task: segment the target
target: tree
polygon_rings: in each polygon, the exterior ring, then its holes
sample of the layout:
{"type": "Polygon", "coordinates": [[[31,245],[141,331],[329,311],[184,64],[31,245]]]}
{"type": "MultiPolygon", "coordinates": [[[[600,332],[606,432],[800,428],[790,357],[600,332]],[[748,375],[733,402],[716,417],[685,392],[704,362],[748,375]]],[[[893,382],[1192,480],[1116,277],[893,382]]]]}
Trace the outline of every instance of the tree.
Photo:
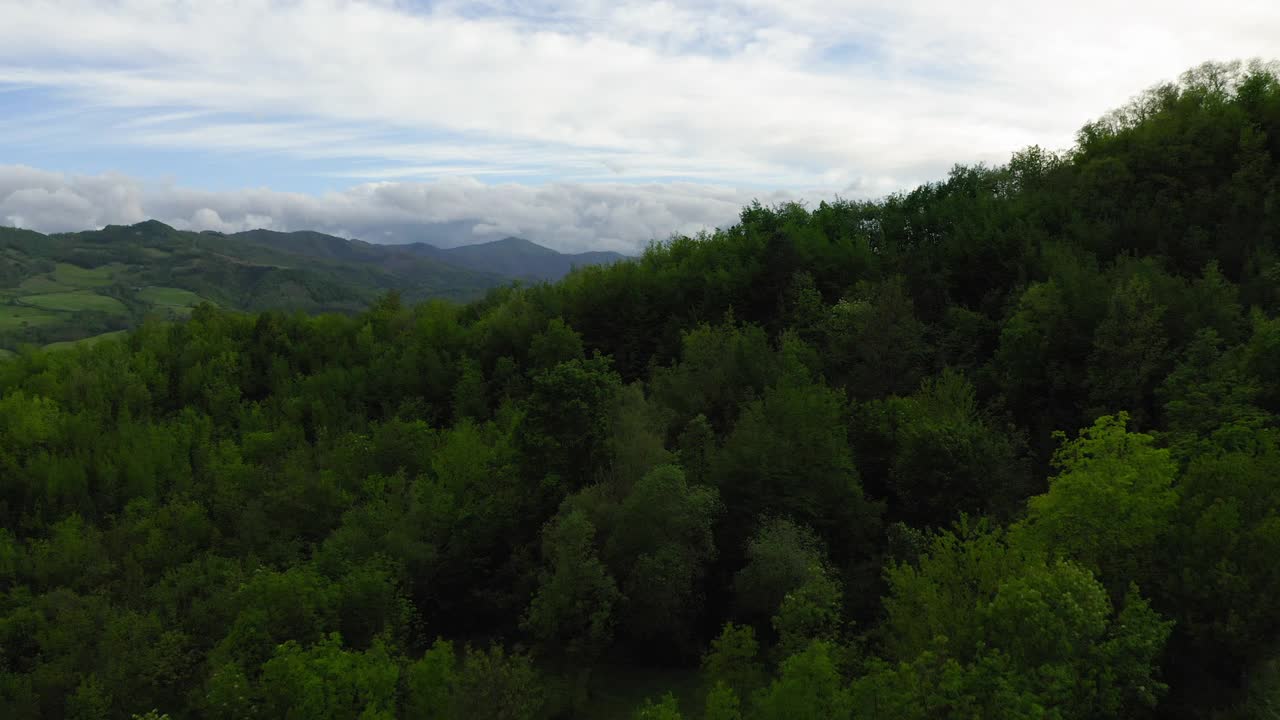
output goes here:
{"type": "Polygon", "coordinates": [[[611,458],[610,482],[621,492],[626,492],[651,469],[672,462],[672,454],[664,448],[665,424],[662,409],[645,397],[643,386],[638,382],[621,390],[618,395],[608,442],[611,458]]]}
{"type": "Polygon", "coordinates": [[[477,720],[531,720],[540,717],[545,700],[545,692],[540,678],[529,657],[518,653],[509,653],[500,646],[494,645],[485,650],[468,649],[458,678],[453,717],[473,718],[477,720]]]}
{"type": "Polygon", "coordinates": [[[1265,423],[1267,414],[1257,404],[1260,388],[1258,379],[1245,370],[1243,346],[1224,349],[1218,333],[1210,327],[1198,331],[1185,350],[1182,360],[1166,378],[1156,392],[1157,398],[1163,402],[1164,430],[1161,434],[1176,459],[1188,459],[1212,447],[1210,440],[1213,435],[1237,429],[1247,431],[1260,427],[1265,423]]]}
{"type": "Polygon", "coordinates": [[[703,716],[704,720],[741,720],[742,716],[740,699],[733,689],[722,683],[717,683],[708,693],[706,698],[703,716]]]}
{"type": "Polygon", "coordinates": [[[1178,501],[1178,491],[1174,484],[1177,470],[1168,450],[1155,448],[1152,436],[1126,431],[1127,414],[1100,417],[1090,428],[1083,429],[1076,440],[1065,442],[1053,459],[1059,474],[1050,480],[1049,492],[1029,499],[1027,517],[1018,530],[1027,540],[1052,553],[1074,560],[1095,572],[1114,591],[1122,591],[1131,581],[1151,579],[1153,570],[1149,563],[1160,542],[1170,533],[1178,501]]]}
{"type": "MultiPolygon", "coordinates": [[[[764,670],[759,658],[759,647],[752,627],[726,623],[718,637],[712,640],[710,649],[702,658],[702,669],[706,682],[711,686],[713,694],[716,688],[724,688],[735,698],[734,703],[740,698],[747,697],[764,683],[764,670]]],[[[708,696],[708,705],[712,701],[708,696]]]]}
{"type": "Polygon", "coordinates": [[[453,416],[456,422],[465,419],[483,421],[488,415],[487,386],[483,372],[478,363],[468,358],[462,361],[459,375],[452,391],[453,416]]]}
{"type": "Polygon", "coordinates": [[[789,384],[769,388],[762,399],[747,404],[717,457],[714,475],[728,511],[729,536],[723,545],[741,546],[746,534],[732,529],[751,527],[764,513],[775,513],[811,526],[836,547],[850,551],[878,529],[879,507],[865,499],[849,445],[841,395],[820,384],[789,384]]]}
{"type": "Polygon", "coordinates": [[[993,358],[993,369],[999,380],[999,390],[1012,414],[1025,427],[1029,428],[1034,444],[1049,443],[1052,431],[1065,427],[1077,427],[1082,420],[1081,388],[1085,384],[1089,352],[1096,327],[1106,311],[1105,299],[1110,293],[1105,277],[1097,268],[1097,260],[1082,248],[1043,243],[1041,249],[1048,279],[1031,283],[1021,294],[1001,328],[998,345],[993,358]]]}
{"type": "Polygon", "coordinates": [[[675,698],[672,694],[668,693],[656,701],[649,699],[634,715],[635,720],[681,720],[682,716],[675,698]]]}
{"type": "Polygon", "coordinates": [[[525,629],[549,647],[557,648],[578,662],[588,665],[611,642],[616,608],[622,598],[613,579],[598,558],[594,544],[595,529],[582,511],[569,511],[548,522],[543,534],[543,555],[548,565],[522,623],[525,629]]]}
{"type": "Polygon", "coordinates": [[[663,406],[672,409],[675,423],[683,424],[700,415],[706,418],[711,427],[718,432],[726,431],[744,401],[756,396],[775,381],[779,374],[779,359],[763,329],[756,325],[735,323],[730,314],[722,325],[702,324],[682,334],[680,361],[675,366],[654,368],[651,381],[654,395],[663,406]]]}
{"type": "Polygon", "coordinates": [[[863,416],[876,416],[882,426],[873,431],[878,444],[887,444],[889,488],[893,495],[892,513],[918,525],[944,526],[961,513],[1008,516],[1021,507],[1031,488],[1019,438],[1008,427],[1002,428],[980,408],[973,385],[960,374],[946,369],[939,377],[924,380],[916,393],[906,398],[892,398],[862,409],[863,416]]]}
{"type": "Polygon", "coordinates": [[[734,575],[735,606],[743,617],[759,622],[776,614],[788,596],[818,576],[828,574],[826,557],[819,538],[811,529],[785,518],[772,518],[764,522],[749,542],[746,549],[746,565],[734,575]]]}
{"type": "Polygon", "coordinates": [[[700,590],[707,567],[716,554],[711,528],[722,511],[717,491],[709,486],[689,486],[679,466],[664,465],[647,472],[618,507],[604,552],[607,563],[623,581],[623,630],[636,641],[648,642],[660,636],[677,648],[691,639],[685,633],[701,608],[700,590]]]}
{"type": "Polygon", "coordinates": [[[533,336],[529,345],[529,359],[531,367],[536,370],[547,370],[563,362],[582,359],[584,355],[582,337],[564,322],[563,318],[552,318],[544,331],[533,336]]]}
{"type": "Polygon", "coordinates": [[[358,653],[343,649],[340,637],[335,633],[305,651],[295,641],[289,641],[278,647],[273,658],[264,664],[261,683],[265,712],[276,718],[316,718],[321,720],[358,717],[373,720],[390,720],[395,717],[396,692],[399,675],[398,665],[381,644],[375,644],[369,651],[358,653]]]}
{"type": "Polygon", "coordinates": [[[453,698],[457,685],[457,657],[452,643],[438,638],[421,658],[409,665],[405,671],[406,693],[405,710],[408,716],[425,720],[442,720],[451,717],[453,698]]]}
{"type": "MultiPolygon", "coordinates": [[[[1274,430],[1254,429],[1250,434],[1231,433],[1234,447],[1207,448],[1191,460],[1179,483],[1180,499],[1174,525],[1178,530],[1167,535],[1159,548],[1163,560],[1158,582],[1165,603],[1177,622],[1177,639],[1188,648],[1179,658],[1189,678],[1213,678],[1213,684],[1232,688],[1250,668],[1269,659],[1280,636],[1280,571],[1271,560],[1280,549],[1280,455],[1274,430]]],[[[1214,692],[1212,685],[1199,691],[1214,692]]]]}
{"type": "Polygon", "coordinates": [[[677,456],[681,467],[685,469],[686,474],[691,482],[699,484],[709,484],[712,480],[713,461],[717,447],[715,434],[705,416],[699,415],[689,421],[680,434],[677,441],[677,456]]]}
{"type": "Polygon", "coordinates": [[[760,691],[753,702],[754,710],[752,716],[767,720],[834,720],[851,717],[851,698],[833,659],[834,649],[828,642],[814,641],[803,651],[784,660],[781,666],[779,677],[767,688],[760,691]]]}
{"type": "Polygon", "coordinates": [[[1167,370],[1167,340],[1162,322],[1166,307],[1157,304],[1150,284],[1142,277],[1134,277],[1116,287],[1110,302],[1108,313],[1095,331],[1087,381],[1094,414],[1121,411],[1129,412],[1139,427],[1146,427],[1151,414],[1151,398],[1155,385],[1167,370]]]}
{"type": "Polygon", "coordinates": [[[924,326],[916,317],[912,301],[901,278],[894,278],[877,284],[860,284],[856,295],[839,301],[830,311],[827,330],[831,344],[833,372],[857,398],[872,398],[905,393],[918,384],[928,353],[924,326]]]}
{"type": "Polygon", "coordinates": [[[619,376],[612,370],[608,359],[598,356],[588,360],[574,360],[561,363],[535,375],[518,435],[518,445],[526,460],[528,470],[539,480],[550,477],[570,490],[589,484],[606,464],[611,402],[621,386],[619,376]]]}
{"type": "Polygon", "coordinates": [[[821,566],[812,566],[804,583],[786,595],[772,620],[772,624],[778,638],[777,653],[784,657],[799,653],[814,640],[837,640],[842,628],[842,590],[839,583],[821,566]]]}
{"type": "Polygon", "coordinates": [[[96,720],[109,717],[111,713],[112,703],[111,695],[94,676],[90,675],[80,682],[73,694],[67,698],[66,709],[66,716],[71,720],[96,720]]]}
{"type": "Polygon", "coordinates": [[[932,717],[961,700],[960,711],[977,716],[1001,715],[1009,707],[1013,717],[1043,716],[1051,706],[1062,718],[1125,717],[1154,705],[1166,687],[1158,680],[1156,663],[1171,628],[1131,587],[1122,594],[1122,605],[1116,610],[1106,590],[1087,569],[1067,560],[1048,560],[1035,549],[1015,546],[1002,535],[979,524],[940,534],[918,565],[892,565],[887,574],[890,595],[885,599],[887,645],[893,665],[876,665],[855,691],[860,703],[917,708],[907,717],[932,717]]]}

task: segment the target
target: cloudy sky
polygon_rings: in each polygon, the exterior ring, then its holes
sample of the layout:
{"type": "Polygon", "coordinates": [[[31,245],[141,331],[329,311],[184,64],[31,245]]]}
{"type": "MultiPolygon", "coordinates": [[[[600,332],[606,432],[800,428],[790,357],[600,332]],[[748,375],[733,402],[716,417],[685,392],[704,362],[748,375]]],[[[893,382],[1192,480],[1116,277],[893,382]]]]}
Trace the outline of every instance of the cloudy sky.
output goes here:
{"type": "Polygon", "coordinates": [[[485,2],[394,0],[4,0],[0,29],[0,223],[57,232],[157,218],[178,227],[316,229],[375,241],[456,244],[520,235],[566,251],[593,248],[633,251],[652,239],[731,223],[746,201],[874,197],[943,176],[954,163],[999,162],[1024,145],[1067,148],[1077,127],[1148,87],[1203,61],[1280,56],[1280,4],[1272,0],[1152,1],[921,0],[741,0],[676,2],[497,0],[485,2]]]}

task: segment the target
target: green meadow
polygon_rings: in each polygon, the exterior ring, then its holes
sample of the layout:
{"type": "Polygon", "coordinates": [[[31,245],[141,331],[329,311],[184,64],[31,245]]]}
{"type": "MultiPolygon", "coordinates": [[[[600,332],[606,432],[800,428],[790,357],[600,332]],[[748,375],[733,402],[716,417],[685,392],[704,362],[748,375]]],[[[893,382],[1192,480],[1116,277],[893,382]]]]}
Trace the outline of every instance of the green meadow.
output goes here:
{"type": "Polygon", "coordinates": [[[13,304],[0,305],[0,332],[18,330],[24,327],[41,326],[57,322],[60,318],[55,314],[39,308],[13,304]]]}
{"type": "Polygon", "coordinates": [[[84,292],[68,292],[24,296],[19,298],[19,302],[37,308],[48,310],[73,312],[80,311],[96,311],[110,313],[126,313],[126,307],[119,301],[110,297],[84,292]]]}
{"type": "Polygon", "coordinates": [[[60,350],[71,349],[76,347],[93,345],[105,340],[113,338],[119,338],[127,335],[128,330],[118,330],[97,335],[77,340],[57,342],[48,344],[43,347],[44,350],[60,350]]]}

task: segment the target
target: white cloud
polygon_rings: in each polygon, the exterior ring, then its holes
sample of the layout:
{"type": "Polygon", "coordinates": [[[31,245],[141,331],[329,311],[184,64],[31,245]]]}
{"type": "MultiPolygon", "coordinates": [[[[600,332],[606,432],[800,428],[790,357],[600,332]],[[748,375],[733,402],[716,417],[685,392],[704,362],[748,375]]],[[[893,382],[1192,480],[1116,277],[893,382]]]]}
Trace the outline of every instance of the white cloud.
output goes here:
{"type": "MultiPolygon", "coordinates": [[[[166,184],[149,183],[120,175],[84,176],[52,173],[19,166],[0,166],[0,217],[10,224],[46,232],[72,231],[155,218],[178,228],[230,232],[258,228],[285,230],[311,229],[378,242],[426,241],[444,245],[464,244],[517,235],[565,252],[610,249],[635,254],[651,240],[734,223],[742,206],[756,196],[730,188],[683,183],[641,185],[560,183],[536,186],[514,184],[488,185],[461,177],[428,183],[372,183],[318,196],[269,190],[203,191],[166,184]]],[[[773,203],[794,198],[786,192],[758,196],[762,202],[773,203]]]]}
{"type": "Polygon", "coordinates": [[[937,176],[956,161],[999,160],[1025,144],[1067,145],[1077,127],[1141,89],[1202,61],[1274,53],[1280,32],[1280,5],[1271,0],[1080,2],[917,0],[688,0],[597,0],[410,3],[397,0],[241,0],[229,4],[196,0],[50,0],[10,4],[0,25],[0,80],[61,92],[85,108],[125,108],[146,118],[103,129],[102,143],[362,160],[348,170],[389,177],[538,173],[560,179],[596,180],[624,169],[626,178],[693,177],[774,187],[830,185],[884,192],[937,176]]]}
{"type": "MultiPolygon", "coordinates": [[[[0,27],[0,89],[20,87],[58,100],[51,107],[18,105],[20,93],[0,93],[0,163],[6,148],[20,149],[26,163],[44,153],[76,153],[77,167],[110,170],[110,160],[94,165],[95,152],[149,153],[154,165],[176,151],[218,158],[242,168],[307,167],[307,174],[367,183],[319,196],[261,189],[214,192],[114,175],[65,175],[12,166],[0,169],[0,219],[41,229],[70,230],[155,217],[179,226],[229,230],[251,227],[310,228],[398,241],[424,236],[452,243],[512,232],[567,250],[609,244],[634,248],[651,238],[732,221],[742,203],[772,187],[819,200],[818,187],[871,197],[939,177],[955,162],[1001,161],[1028,143],[1064,148],[1078,127],[1141,90],[1205,60],[1269,55],[1280,36],[1280,4],[1273,0],[1028,2],[1024,0],[685,0],[514,0],[413,2],[405,0],[47,0],[7,4],[0,27]],[[485,185],[475,178],[526,179],[485,185]]],[[[189,186],[201,184],[200,168],[161,167],[189,186]]]]}

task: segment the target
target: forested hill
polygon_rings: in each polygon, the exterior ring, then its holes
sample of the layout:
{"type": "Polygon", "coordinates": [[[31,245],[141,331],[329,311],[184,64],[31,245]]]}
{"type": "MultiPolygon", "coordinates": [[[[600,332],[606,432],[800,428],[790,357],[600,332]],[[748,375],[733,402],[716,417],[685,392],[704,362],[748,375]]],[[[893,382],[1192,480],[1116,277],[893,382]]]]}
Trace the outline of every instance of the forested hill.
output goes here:
{"type": "Polygon", "coordinates": [[[315,232],[299,232],[287,233],[263,230],[235,233],[233,238],[309,256],[349,262],[387,262],[392,258],[403,260],[405,256],[437,260],[452,266],[487,274],[532,281],[552,281],[560,279],[577,266],[605,265],[624,260],[627,256],[613,252],[563,253],[521,238],[509,237],[501,240],[447,248],[442,248],[421,242],[393,245],[382,245],[344,239],[315,232]]]}
{"type": "Polygon", "coordinates": [[[414,251],[438,258],[454,265],[531,280],[557,280],[567,275],[576,266],[607,265],[624,260],[626,256],[613,252],[599,251],[570,254],[564,254],[521,238],[509,237],[502,240],[443,249],[420,243],[410,246],[414,251]]]}
{"type": "Polygon", "coordinates": [[[243,315],[201,304],[185,323],[148,322],[127,337],[64,353],[29,351],[0,364],[0,710],[5,718],[259,718],[1053,718],[1267,718],[1280,702],[1280,81],[1262,68],[1204,66],[1082,129],[1069,152],[1025,149],[1001,167],[957,167],[947,179],[878,201],[746,208],[733,228],[653,245],[639,261],[576,270],[558,283],[495,290],[474,304],[410,303],[392,293],[360,316],[243,315]]]}
{"type": "Polygon", "coordinates": [[[137,326],[147,317],[163,319],[185,318],[201,301],[241,311],[359,312],[382,293],[395,290],[410,302],[440,297],[460,301],[479,299],[488,289],[515,281],[558,280],[575,265],[612,263],[624,257],[611,253],[563,254],[527,241],[513,239],[445,250],[422,243],[407,245],[380,245],[313,232],[246,231],[229,235],[213,232],[183,232],[153,220],[130,226],[110,226],[98,231],[46,235],[10,228],[0,228],[0,348],[15,349],[22,344],[48,345],[99,337],[137,326]]]}

